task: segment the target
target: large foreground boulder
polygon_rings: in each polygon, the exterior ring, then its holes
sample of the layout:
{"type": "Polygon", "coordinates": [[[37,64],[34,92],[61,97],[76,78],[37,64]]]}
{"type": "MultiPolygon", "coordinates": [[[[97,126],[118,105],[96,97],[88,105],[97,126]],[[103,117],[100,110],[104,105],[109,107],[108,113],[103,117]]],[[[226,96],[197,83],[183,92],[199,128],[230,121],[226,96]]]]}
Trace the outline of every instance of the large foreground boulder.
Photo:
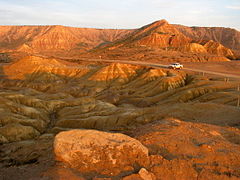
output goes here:
{"type": "Polygon", "coordinates": [[[71,167],[76,169],[83,173],[93,173],[106,175],[110,176],[114,176],[124,172],[132,172],[142,167],[147,166],[148,162],[148,149],[144,146],[138,141],[130,137],[123,134],[103,132],[94,130],[72,130],[70,131],[62,132],[58,134],[55,138],[54,146],[54,150],[57,160],[63,162],[71,167]]]}

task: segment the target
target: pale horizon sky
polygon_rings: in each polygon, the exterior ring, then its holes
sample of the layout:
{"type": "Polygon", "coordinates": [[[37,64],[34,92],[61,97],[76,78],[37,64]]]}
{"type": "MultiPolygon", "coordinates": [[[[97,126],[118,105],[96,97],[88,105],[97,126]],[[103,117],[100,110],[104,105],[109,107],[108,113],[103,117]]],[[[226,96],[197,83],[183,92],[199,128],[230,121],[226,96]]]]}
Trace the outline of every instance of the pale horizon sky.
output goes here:
{"type": "Polygon", "coordinates": [[[0,25],[61,25],[78,27],[99,28],[128,29],[138,28],[158,20],[165,19],[172,24],[180,24],[188,26],[221,27],[228,27],[240,30],[240,0],[166,0],[168,1],[160,0],[83,0],[0,0],[0,25]]]}

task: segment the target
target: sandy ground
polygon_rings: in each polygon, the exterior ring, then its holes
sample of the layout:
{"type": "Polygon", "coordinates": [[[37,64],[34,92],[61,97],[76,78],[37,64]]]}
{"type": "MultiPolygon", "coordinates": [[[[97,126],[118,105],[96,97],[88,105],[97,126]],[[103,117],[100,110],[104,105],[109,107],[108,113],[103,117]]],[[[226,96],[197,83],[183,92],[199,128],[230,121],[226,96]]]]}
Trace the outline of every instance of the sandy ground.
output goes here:
{"type": "Polygon", "coordinates": [[[203,70],[216,72],[228,74],[239,75],[240,77],[240,61],[231,61],[227,62],[189,62],[183,63],[185,67],[190,68],[198,69],[203,70]]]}

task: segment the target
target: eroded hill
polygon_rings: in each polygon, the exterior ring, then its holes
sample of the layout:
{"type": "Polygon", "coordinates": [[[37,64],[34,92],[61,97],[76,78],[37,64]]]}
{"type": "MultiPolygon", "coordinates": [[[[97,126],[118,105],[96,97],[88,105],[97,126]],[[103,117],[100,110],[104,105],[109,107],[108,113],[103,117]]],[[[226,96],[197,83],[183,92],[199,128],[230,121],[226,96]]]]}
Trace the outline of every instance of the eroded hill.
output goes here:
{"type": "MultiPolygon", "coordinates": [[[[47,59],[39,57],[29,56],[10,64],[1,66],[0,95],[0,141],[1,145],[0,158],[1,173],[6,180],[13,171],[18,179],[23,169],[25,173],[21,177],[31,178],[42,175],[57,177],[60,171],[62,176],[73,177],[94,177],[93,175],[75,174],[63,167],[57,170],[50,170],[55,167],[52,152],[52,144],[54,136],[61,131],[76,129],[95,129],[99,130],[125,133],[141,141],[149,149],[152,166],[145,167],[160,180],[162,176],[172,178],[184,168],[191,174],[181,174],[182,178],[197,179],[205,179],[207,172],[209,177],[230,179],[231,177],[239,178],[239,146],[240,111],[237,105],[239,95],[237,89],[239,81],[233,80],[226,82],[223,78],[215,77],[210,78],[197,74],[160,68],[153,68],[144,66],[116,63],[92,63],[80,62],[76,64],[57,59],[47,59]],[[27,169],[37,162],[39,164],[27,169]],[[31,173],[32,167],[36,173],[31,173]],[[231,160],[225,160],[228,156],[231,160]]],[[[137,166],[125,173],[115,178],[122,178],[127,175],[138,176],[133,174],[140,170],[137,166]]]]}
{"type": "Polygon", "coordinates": [[[12,64],[3,67],[3,71],[5,78],[1,80],[1,116],[2,118],[0,131],[2,142],[11,142],[30,138],[37,136],[45,132],[53,132],[58,129],[79,128],[116,129],[133,124],[144,123],[169,115],[189,121],[195,120],[220,125],[227,124],[233,126],[239,124],[239,111],[236,106],[237,102],[237,96],[236,89],[237,85],[235,81],[227,83],[219,80],[199,79],[199,77],[176,71],[165,69],[155,69],[143,66],[139,66],[115,63],[107,65],[81,64],[75,64],[56,59],[47,59],[31,56],[22,59],[12,64]],[[23,137],[17,130],[25,128],[30,130],[21,130],[23,137]],[[212,117],[208,117],[207,112],[212,113],[212,117]],[[11,135],[11,132],[18,134],[11,135]],[[157,109],[158,113],[154,113],[157,109]]]}
{"type": "Polygon", "coordinates": [[[0,26],[0,46],[1,50],[9,51],[14,50],[22,52],[33,53],[56,51],[55,53],[63,51],[74,51],[83,52],[87,50],[95,47],[103,43],[108,43],[116,40],[128,34],[132,30],[120,30],[102,29],[80,28],[69,27],[61,26],[0,26]]]}
{"type": "Polygon", "coordinates": [[[174,25],[175,27],[185,35],[190,38],[196,40],[194,41],[202,42],[212,40],[214,41],[222,44],[228,48],[235,50],[240,50],[240,32],[234,29],[229,28],[217,27],[190,27],[179,25],[174,25]]]}
{"type": "Polygon", "coordinates": [[[145,26],[141,28],[136,30],[125,37],[110,44],[93,50],[89,52],[87,57],[95,56],[96,57],[100,56],[104,58],[111,59],[128,59],[126,58],[135,59],[146,60],[169,61],[180,61],[178,62],[187,61],[193,62],[200,61],[200,62],[207,61],[226,61],[229,59],[236,59],[238,55],[230,49],[217,42],[213,41],[208,41],[201,43],[189,37],[183,33],[177,28],[174,25],[170,24],[165,20],[161,20],[145,26]]]}
{"type": "Polygon", "coordinates": [[[193,28],[177,25],[173,25],[164,20],[160,20],[137,29],[125,30],[103,29],[79,28],[60,26],[0,26],[0,51],[4,53],[18,53],[18,56],[31,55],[44,55],[57,57],[80,58],[78,57],[97,58],[124,59],[128,58],[142,60],[175,61],[182,61],[183,58],[186,61],[225,61],[228,59],[239,59],[239,31],[226,28],[193,28]]]}

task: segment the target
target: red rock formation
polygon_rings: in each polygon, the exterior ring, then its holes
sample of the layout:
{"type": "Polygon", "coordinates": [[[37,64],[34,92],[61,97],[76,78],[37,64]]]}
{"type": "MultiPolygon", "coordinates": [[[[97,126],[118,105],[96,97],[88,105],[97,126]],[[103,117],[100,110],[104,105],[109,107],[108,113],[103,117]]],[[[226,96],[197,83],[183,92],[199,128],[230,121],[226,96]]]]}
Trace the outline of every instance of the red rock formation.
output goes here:
{"type": "Polygon", "coordinates": [[[190,27],[179,25],[174,25],[178,30],[188,37],[195,40],[199,42],[202,41],[207,41],[212,40],[216,42],[218,42],[222,44],[228,48],[240,51],[240,32],[234,29],[221,27],[190,27]]]}
{"type": "MultiPolygon", "coordinates": [[[[34,75],[38,74],[38,76],[42,73],[55,74],[69,77],[76,76],[81,76],[86,73],[88,72],[88,68],[78,67],[77,64],[72,63],[55,59],[47,59],[34,56],[30,56],[19,60],[16,62],[12,64],[5,66],[3,70],[5,75],[10,79],[24,79],[27,77],[31,79],[31,76],[36,76],[34,75]]],[[[47,77],[45,78],[49,78],[51,77],[47,77]]]]}
{"type": "Polygon", "coordinates": [[[225,47],[221,44],[213,41],[212,40],[208,42],[204,45],[204,46],[209,53],[218,55],[219,56],[224,56],[230,59],[235,59],[235,56],[233,52],[231,52],[233,51],[225,47]]]}
{"type": "Polygon", "coordinates": [[[17,51],[20,52],[30,53],[34,53],[36,51],[32,50],[34,49],[32,48],[28,45],[24,43],[23,45],[19,46],[19,48],[17,48],[17,51]]]}
{"type": "Polygon", "coordinates": [[[158,47],[158,48],[177,47],[182,46],[192,41],[180,32],[173,26],[170,24],[165,20],[160,20],[162,21],[157,21],[151,24],[145,26],[137,30],[131,34],[125,39],[120,41],[113,45],[114,46],[118,46],[116,47],[130,45],[139,46],[158,47]]]}
{"type": "Polygon", "coordinates": [[[204,46],[200,45],[202,44],[194,43],[190,43],[186,45],[179,49],[184,52],[199,53],[207,53],[207,51],[204,46]]]}
{"type": "Polygon", "coordinates": [[[127,80],[131,77],[135,75],[136,75],[137,72],[135,71],[141,68],[141,66],[138,66],[127,64],[114,63],[101,69],[88,79],[90,80],[97,81],[109,81],[114,79],[118,79],[127,80]]]}
{"type": "MultiPolygon", "coordinates": [[[[103,57],[112,52],[108,51],[118,50],[122,48],[127,48],[136,49],[136,57],[140,48],[150,49],[173,50],[177,50],[184,51],[185,54],[189,52],[191,57],[191,53],[206,53],[203,48],[196,44],[196,43],[204,44],[210,40],[223,44],[226,48],[234,49],[234,56],[239,57],[240,43],[240,33],[235,30],[227,28],[212,28],[190,27],[169,24],[166,20],[161,20],[142,27],[142,28],[135,30],[123,30],[103,29],[83,28],[79,28],[60,26],[0,26],[0,50],[4,52],[16,52],[26,54],[35,54],[37,53],[52,56],[64,56],[71,57],[82,55],[85,57],[99,57],[100,54],[103,57]],[[188,44],[194,42],[195,44],[188,44]]],[[[234,59],[229,50],[221,50],[216,53],[211,50],[207,52],[234,59]]],[[[114,53],[114,58],[124,56],[125,52],[123,53],[121,51],[114,53]]],[[[141,57],[152,53],[148,51],[144,53],[140,52],[141,57]]]]}
{"type": "Polygon", "coordinates": [[[77,35],[72,32],[71,29],[63,26],[53,26],[44,34],[40,36],[36,36],[30,43],[30,45],[31,47],[40,51],[45,50],[69,50],[73,48],[76,44],[77,41],[78,43],[78,39],[77,35]]]}
{"type": "MultiPolygon", "coordinates": [[[[28,46],[36,51],[57,50],[83,49],[89,49],[94,47],[100,44],[114,41],[120,38],[130,32],[132,30],[121,30],[103,29],[79,28],[60,26],[0,26],[0,49],[16,49],[21,50],[22,46],[28,46]]],[[[27,49],[25,47],[24,51],[27,49]]]]}
{"type": "MultiPolygon", "coordinates": [[[[208,51],[199,43],[192,43],[195,41],[189,37],[185,36],[182,32],[173,25],[169,24],[166,20],[161,20],[145,26],[139,29],[128,35],[125,39],[121,39],[112,44],[103,48],[105,54],[103,55],[110,54],[120,54],[117,56],[124,56],[128,52],[125,50],[124,54],[120,53],[123,51],[121,49],[131,49],[135,50],[135,54],[139,53],[143,53],[143,57],[150,55],[154,56],[155,52],[154,48],[155,49],[162,49],[161,55],[167,56],[172,53],[179,51],[183,52],[185,54],[189,54],[189,56],[194,56],[196,53],[201,55],[199,56],[204,56],[201,61],[211,61],[213,58],[212,52],[208,51]]],[[[227,60],[225,57],[232,59],[236,59],[230,54],[229,50],[227,53],[219,53],[220,51],[213,54],[217,55],[216,61],[220,61],[223,60],[227,60]]],[[[197,61],[193,58],[189,61],[197,61]]],[[[101,52],[101,49],[98,50],[101,52]]],[[[178,56],[177,54],[174,56],[178,56]]],[[[222,51],[226,50],[221,50],[222,51]]]]}

